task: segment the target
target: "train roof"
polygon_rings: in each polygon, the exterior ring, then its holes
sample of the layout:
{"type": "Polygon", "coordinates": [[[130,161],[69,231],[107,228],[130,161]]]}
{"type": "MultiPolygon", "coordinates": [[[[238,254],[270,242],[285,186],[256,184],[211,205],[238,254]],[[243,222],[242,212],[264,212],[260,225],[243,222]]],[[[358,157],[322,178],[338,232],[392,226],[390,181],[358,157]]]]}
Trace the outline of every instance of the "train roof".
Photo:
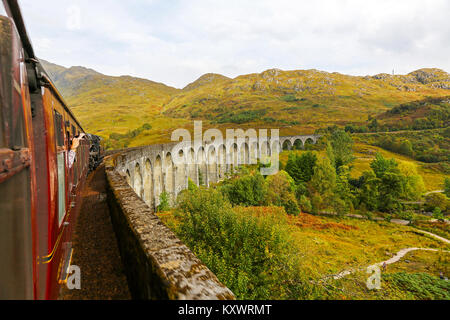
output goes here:
{"type": "Polygon", "coordinates": [[[45,83],[55,95],[69,114],[77,124],[83,132],[85,132],[83,128],[73,113],[70,109],[62,96],[56,87],[40,61],[35,55],[33,47],[30,39],[28,35],[18,2],[17,0],[3,0],[4,5],[7,13],[10,18],[14,21],[17,31],[21,39],[27,60],[35,63],[40,80],[43,80],[45,83]]]}

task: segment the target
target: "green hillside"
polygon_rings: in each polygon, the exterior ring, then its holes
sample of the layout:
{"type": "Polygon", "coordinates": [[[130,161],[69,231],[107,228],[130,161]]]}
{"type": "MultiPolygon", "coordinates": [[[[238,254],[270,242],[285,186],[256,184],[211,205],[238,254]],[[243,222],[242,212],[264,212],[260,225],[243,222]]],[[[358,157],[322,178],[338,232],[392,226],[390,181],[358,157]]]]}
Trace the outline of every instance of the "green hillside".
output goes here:
{"type": "Polygon", "coordinates": [[[412,128],[417,124],[426,129],[448,125],[448,120],[441,120],[449,113],[450,75],[441,69],[421,69],[405,75],[394,75],[383,74],[362,77],[312,70],[285,71],[272,69],[259,74],[242,75],[233,79],[217,74],[205,74],[181,90],[148,80],[125,76],[117,77],[107,76],[90,69],[79,67],[66,68],[42,60],[45,68],[87,131],[100,135],[106,139],[110,148],[131,147],[160,142],[169,142],[172,131],[177,128],[191,128],[193,120],[204,120],[204,128],[213,127],[221,129],[240,127],[279,128],[282,135],[314,132],[318,129],[334,125],[354,127],[357,133],[360,127],[369,126],[368,119],[377,121],[391,128],[397,126],[412,128]],[[431,114],[434,118],[431,128],[428,119],[431,114]]]}
{"type": "Polygon", "coordinates": [[[341,124],[358,123],[367,119],[369,115],[377,115],[388,110],[397,105],[430,97],[448,96],[450,88],[450,74],[438,69],[421,69],[406,75],[393,76],[385,74],[363,77],[351,76],[314,70],[285,71],[273,69],[259,74],[242,75],[234,79],[222,79],[216,82],[197,85],[187,92],[180,92],[164,105],[164,115],[176,118],[207,119],[218,124],[229,123],[249,123],[272,125],[284,128],[287,133],[299,130],[308,131],[333,124],[341,124]]]}
{"type": "Polygon", "coordinates": [[[87,131],[108,138],[110,134],[115,133],[124,134],[131,130],[138,128],[147,123],[151,126],[157,121],[162,105],[180,90],[148,80],[128,76],[114,77],[101,74],[93,70],[82,67],[65,68],[42,60],[44,67],[51,77],[74,113],[87,131]]]}

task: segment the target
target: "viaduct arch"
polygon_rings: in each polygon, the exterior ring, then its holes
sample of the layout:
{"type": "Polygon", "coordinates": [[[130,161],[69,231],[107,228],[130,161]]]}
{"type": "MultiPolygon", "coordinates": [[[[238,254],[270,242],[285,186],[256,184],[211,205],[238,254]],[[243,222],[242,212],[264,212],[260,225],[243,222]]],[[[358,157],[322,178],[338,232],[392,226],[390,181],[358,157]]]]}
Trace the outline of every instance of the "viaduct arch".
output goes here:
{"type": "Polygon", "coordinates": [[[156,210],[160,203],[160,196],[164,191],[169,195],[170,201],[174,202],[180,192],[188,187],[188,178],[198,185],[202,184],[208,186],[224,179],[240,165],[256,164],[259,158],[262,162],[273,154],[288,150],[304,148],[307,143],[316,144],[320,135],[300,135],[298,136],[280,137],[272,142],[271,137],[261,141],[256,138],[251,138],[242,143],[234,141],[228,141],[220,143],[210,142],[194,148],[191,143],[172,143],[147,146],[132,151],[118,157],[116,170],[126,178],[127,182],[135,192],[152,210],[156,210]]]}

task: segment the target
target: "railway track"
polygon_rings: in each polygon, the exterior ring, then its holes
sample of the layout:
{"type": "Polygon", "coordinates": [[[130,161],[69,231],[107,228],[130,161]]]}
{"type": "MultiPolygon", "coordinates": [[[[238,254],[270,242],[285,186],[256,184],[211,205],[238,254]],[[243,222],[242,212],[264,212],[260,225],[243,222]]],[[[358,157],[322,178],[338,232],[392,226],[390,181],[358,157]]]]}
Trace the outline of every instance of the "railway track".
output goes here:
{"type": "Polygon", "coordinates": [[[109,209],[106,200],[106,183],[104,165],[102,165],[92,172],[88,178],[86,187],[82,194],[82,203],[80,215],[75,231],[75,236],[73,245],[74,249],[74,254],[72,264],[80,267],[81,273],[81,290],[69,290],[65,286],[60,295],[59,299],[64,300],[129,300],[131,298],[114,231],[110,219],[109,209]]]}

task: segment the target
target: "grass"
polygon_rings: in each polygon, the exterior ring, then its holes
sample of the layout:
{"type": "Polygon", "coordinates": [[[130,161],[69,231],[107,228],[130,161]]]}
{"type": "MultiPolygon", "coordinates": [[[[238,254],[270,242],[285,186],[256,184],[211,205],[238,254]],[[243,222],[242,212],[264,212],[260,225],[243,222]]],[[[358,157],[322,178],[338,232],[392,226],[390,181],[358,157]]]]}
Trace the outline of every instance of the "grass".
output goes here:
{"type": "MultiPolygon", "coordinates": [[[[432,248],[449,250],[450,246],[433,239],[416,234],[413,227],[401,226],[385,222],[332,217],[319,217],[301,213],[299,217],[287,216],[291,238],[295,244],[295,255],[299,256],[299,270],[313,281],[318,281],[326,276],[338,273],[347,269],[364,268],[372,264],[387,260],[402,249],[410,247],[432,248]]],[[[388,293],[383,293],[367,290],[365,283],[368,276],[364,273],[358,273],[340,281],[329,281],[322,285],[328,293],[320,298],[343,299],[375,299],[408,298],[407,289],[401,288],[394,282],[390,283],[388,293]]],[[[388,270],[393,273],[403,272],[416,273],[424,272],[431,276],[435,275],[442,271],[448,275],[449,269],[449,255],[444,253],[422,252],[409,253],[407,260],[414,261],[408,264],[403,261],[396,265],[389,266],[388,270]]],[[[244,208],[238,207],[234,209],[241,215],[253,215],[258,216],[271,214],[271,210],[265,207],[252,207],[244,208]]],[[[174,228],[177,224],[177,218],[171,213],[161,213],[160,217],[169,227],[174,228]]]]}
{"type": "Polygon", "coordinates": [[[414,226],[422,230],[430,232],[445,238],[450,239],[450,225],[444,222],[432,222],[428,220],[415,221],[414,226]]]}
{"type": "Polygon", "coordinates": [[[365,267],[378,262],[386,260],[401,249],[411,247],[440,248],[449,248],[437,241],[415,234],[413,228],[396,225],[386,222],[378,222],[345,218],[319,217],[303,214],[299,217],[291,217],[291,223],[294,227],[292,231],[300,252],[304,254],[302,261],[302,268],[310,270],[319,277],[329,274],[335,274],[347,269],[365,267]]]}
{"type": "Polygon", "coordinates": [[[386,270],[382,271],[381,290],[369,290],[366,285],[368,275],[364,269],[339,280],[334,280],[330,281],[330,285],[334,288],[333,292],[337,296],[348,299],[381,300],[425,300],[437,299],[450,300],[449,292],[450,286],[449,281],[438,279],[441,272],[448,277],[450,273],[450,254],[441,252],[419,251],[412,251],[398,262],[387,266],[386,270]]]}

